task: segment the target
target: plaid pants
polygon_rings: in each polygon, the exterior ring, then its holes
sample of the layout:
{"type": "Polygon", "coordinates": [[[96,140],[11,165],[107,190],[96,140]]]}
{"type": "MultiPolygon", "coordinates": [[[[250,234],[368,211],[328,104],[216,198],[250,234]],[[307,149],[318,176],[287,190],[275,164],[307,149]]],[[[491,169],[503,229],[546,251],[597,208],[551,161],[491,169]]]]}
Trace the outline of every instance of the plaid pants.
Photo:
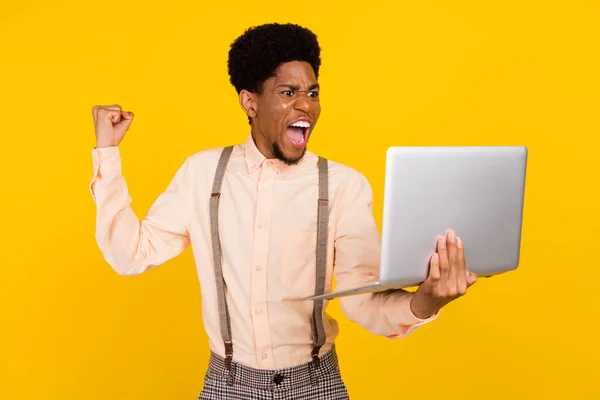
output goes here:
{"type": "Polygon", "coordinates": [[[312,362],[298,366],[279,370],[260,370],[241,365],[233,362],[230,374],[225,367],[225,360],[215,354],[211,355],[209,366],[205,379],[204,386],[197,400],[285,400],[289,399],[308,400],[348,400],[349,396],[340,374],[337,355],[334,348],[322,356],[319,368],[315,368],[312,362]]]}

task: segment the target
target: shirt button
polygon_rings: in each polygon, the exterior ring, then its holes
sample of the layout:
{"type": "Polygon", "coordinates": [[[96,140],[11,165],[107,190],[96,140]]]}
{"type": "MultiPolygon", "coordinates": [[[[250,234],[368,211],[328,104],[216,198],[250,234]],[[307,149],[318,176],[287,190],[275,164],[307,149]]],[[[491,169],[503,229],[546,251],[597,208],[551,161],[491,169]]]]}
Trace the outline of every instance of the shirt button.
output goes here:
{"type": "Polygon", "coordinates": [[[259,265],[255,267],[256,271],[261,271],[262,270],[262,266],[260,265],[259,265]]]}
{"type": "Polygon", "coordinates": [[[262,313],[262,309],[259,308],[255,310],[255,312],[258,316],[259,315],[262,313]]]}
{"type": "Polygon", "coordinates": [[[262,224],[259,224],[258,227],[259,231],[260,230],[263,228],[262,224]]]}
{"type": "Polygon", "coordinates": [[[263,183],[263,188],[268,188],[269,184],[267,183],[263,183]]]}
{"type": "Polygon", "coordinates": [[[261,356],[261,357],[263,360],[267,358],[267,354],[265,353],[264,352],[261,356]]]}

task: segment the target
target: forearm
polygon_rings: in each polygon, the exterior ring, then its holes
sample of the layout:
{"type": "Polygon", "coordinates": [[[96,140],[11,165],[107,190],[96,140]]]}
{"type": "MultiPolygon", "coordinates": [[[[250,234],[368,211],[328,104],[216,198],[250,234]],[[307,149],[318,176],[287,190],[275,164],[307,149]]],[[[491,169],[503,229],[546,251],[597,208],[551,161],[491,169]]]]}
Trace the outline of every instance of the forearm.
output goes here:
{"type": "Polygon", "coordinates": [[[411,300],[410,305],[411,310],[414,315],[419,318],[424,319],[430,318],[437,313],[438,313],[441,307],[433,301],[420,293],[417,293],[412,296],[411,300]]]}
{"type": "Polygon", "coordinates": [[[131,201],[123,177],[115,177],[109,182],[94,182],[92,186],[96,207],[96,230],[95,235],[97,243],[105,259],[119,275],[135,275],[144,272],[149,266],[150,258],[148,253],[149,243],[144,232],[143,225],[130,207],[131,201]]]}
{"type": "MultiPolygon", "coordinates": [[[[95,153],[95,173],[89,188],[96,205],[96,240],[101,251],[106,260],[119,275],[135,275],[140,274],[150,268],[161,264],[183,251],[190,242],[184,229],[174,229],[168,225],[169,215],[162,216],[160,210],[169,194],[164,195],[156,202],[146,218],[141,222],[131,207],[131,200],[125,180],[121,172],[121,166],[118,150],[114,149],[95,153]]],[[[172,220],[178,220],[177,215],[172,215],[172,220]]]]}
{"type": "Polygon", "coordinates": [[[411,311],[411,301],[414,295],[403,290],[396,290],[370,294],[366,294],[341,298],[341,307],[347,317],[372,333],[390,338],[405,337],[423,324],[433,319],[425,319],[419,318],[411,311]]]}

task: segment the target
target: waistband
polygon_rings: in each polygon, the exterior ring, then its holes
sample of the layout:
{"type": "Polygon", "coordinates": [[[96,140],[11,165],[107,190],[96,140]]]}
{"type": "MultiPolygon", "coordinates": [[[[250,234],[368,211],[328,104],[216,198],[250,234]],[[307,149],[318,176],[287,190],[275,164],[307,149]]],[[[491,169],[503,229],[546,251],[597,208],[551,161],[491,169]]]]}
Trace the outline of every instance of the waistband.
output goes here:
{"type": "Polygon", "coordinates": [[[315,368],[314,363],[311,361],[301,365],[277,370],[267,370],[257,369],[234,362],[232,363],[231,372],[227,371],[224,358],[212,352],[209,362],[208,372],[214,376],[220,376],[227,379],[230,384],[235,383],[258,388],[283,390],[308,385],[315,385],[324,378],[330,375],[339,373],[339,367],[337,354],[334,345],[328,352],[320,356],[320,363],[318,368],[315,368]]]}

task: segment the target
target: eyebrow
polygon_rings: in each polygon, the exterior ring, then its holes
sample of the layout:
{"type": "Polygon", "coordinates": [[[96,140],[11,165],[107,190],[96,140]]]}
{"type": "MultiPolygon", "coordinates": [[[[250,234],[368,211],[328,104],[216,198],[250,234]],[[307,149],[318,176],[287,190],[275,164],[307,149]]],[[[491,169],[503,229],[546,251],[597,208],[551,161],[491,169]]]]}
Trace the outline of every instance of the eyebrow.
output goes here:
{"type": "MultiPolygon", "coordinates": [[[[293,90],[297,91],[300,90],[300,87],[296,85],[288,84],[280,84],[282,85],[278,85],[278,88],[284,87],[293,90]]],[[[309,90],[320,89],[320,85],[317,83],[312,85],[307,89],[309,90]]]]}

